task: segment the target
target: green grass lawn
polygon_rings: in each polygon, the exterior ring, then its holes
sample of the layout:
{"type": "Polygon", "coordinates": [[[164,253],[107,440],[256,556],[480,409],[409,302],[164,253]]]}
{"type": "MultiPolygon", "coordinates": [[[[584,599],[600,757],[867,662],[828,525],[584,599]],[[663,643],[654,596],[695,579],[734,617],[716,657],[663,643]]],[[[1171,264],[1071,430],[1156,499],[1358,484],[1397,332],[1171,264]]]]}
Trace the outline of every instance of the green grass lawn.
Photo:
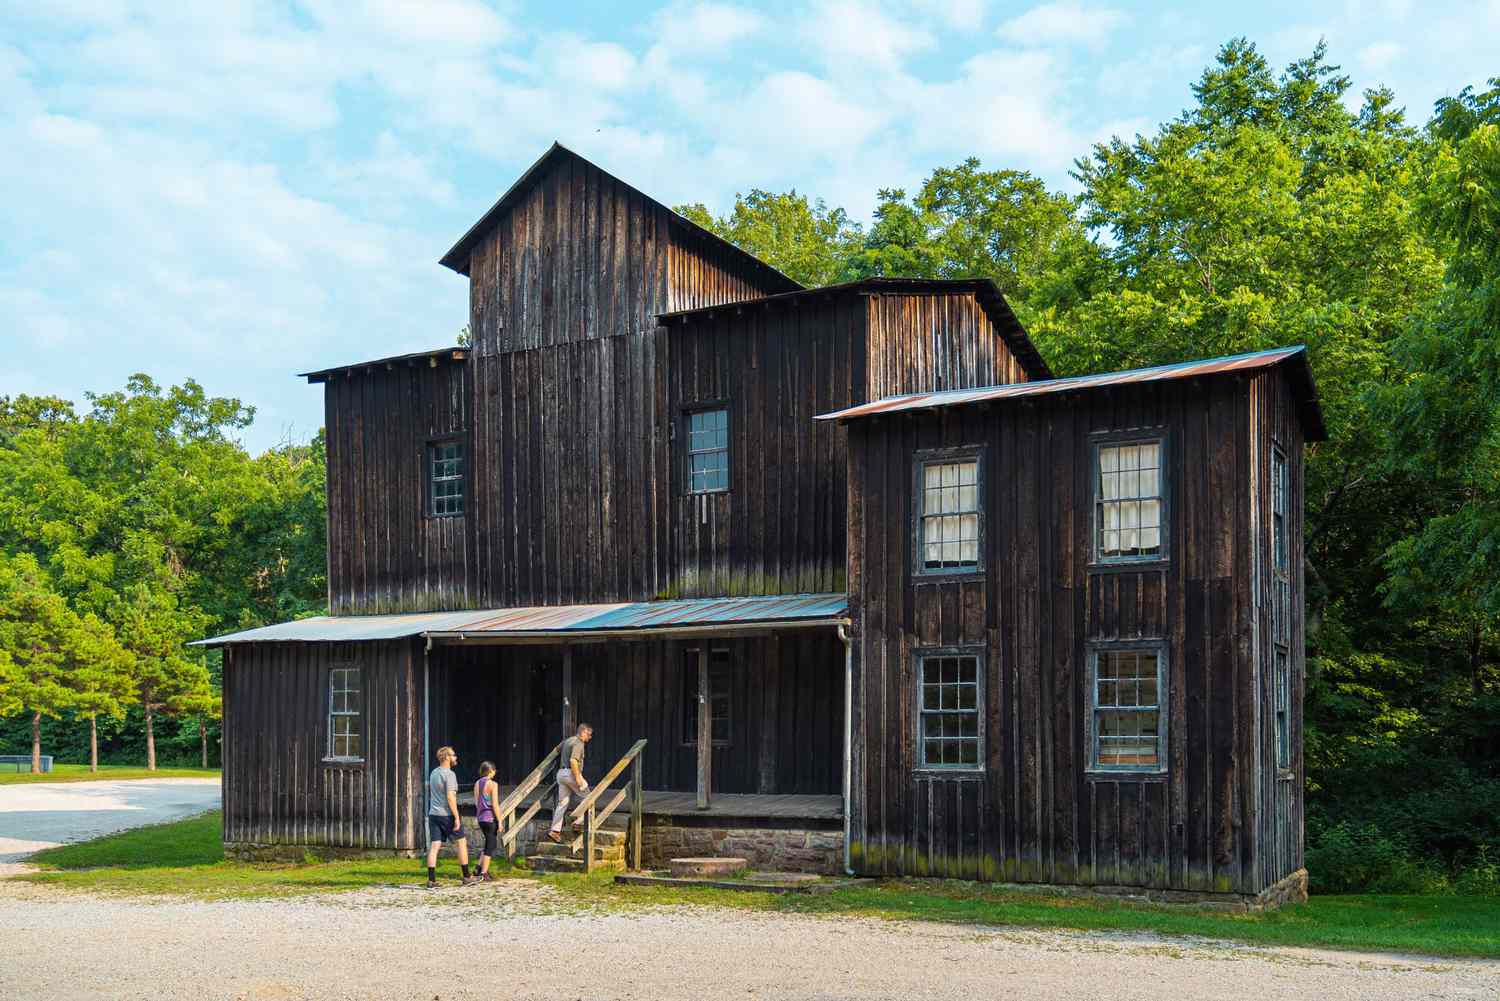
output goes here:
{"type": "MultiPolygon", "coordinates": [[[[975,926],[1149,932],[1170,936],[1197,936],[1248,943],[1500,958],[1500,899],[1450,896],[1327,896],[1264,915],[1231,915],[1113,901],[1035,896],[959,881],[895,880],[859,885],[823,895],[776,895],[744,891],[618,886],[606,875],[535,877],[521,869],[498,863],[493,871],[502,878],[543,878],[580,907],[624,908],[689,904],[764,911],[940,921],[975,926]]],[[[421,860],[392,858],[298,865],[257,865],[224,860],[220,839],[220,814],[215,812],[177,822],[139,829],[39,853],[31,859],[42,871],[21,878],[38,883],[109,893],[189,895],[208,898],[273,896],[348,890],[398,883],[411,884],[424,879],[421,860]]],[[[454,861],[444,858],[441,871],[450,883],[458,872],[454,861]]],[[[460,898],[439,893],[427,899],[435,902],[460,898]]]]}
{"type": "Polygon", "coordinates": [[[36,774],[0,770],[0,784],[47,783],[142,779],[153,778],[218,778],[221,774],[219,769],[178,768],[159,768],[153,772],[141,767],[113,765],[100,765],[97,773],[91,772],[87,764],[64,764],[54,763],[52,772],[36,774]]]}

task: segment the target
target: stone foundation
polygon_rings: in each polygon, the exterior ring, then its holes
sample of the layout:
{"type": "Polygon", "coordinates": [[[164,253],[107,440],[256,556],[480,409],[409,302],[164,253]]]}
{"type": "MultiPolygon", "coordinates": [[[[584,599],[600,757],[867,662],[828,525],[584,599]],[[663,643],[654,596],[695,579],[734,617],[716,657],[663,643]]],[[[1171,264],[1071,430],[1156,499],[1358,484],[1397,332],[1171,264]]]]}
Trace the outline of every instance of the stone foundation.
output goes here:
{"type": "Polygon", "coordinates": [[[1020,893],[1051,896],[1108,898],[1145,903],[1173,905],[1231,913],[1257,913],[1276,909],[1285,904],[1307,902],[1307,870],[1299,870],[1258,894],[1244,894],[1152,888],[1133,886],[997,882],[988,884],[1020,893]]]}
{"type": "MultiPolygon", "coordinates": [[[[727,828],[679,826],[663,822],[663,818],[648,818],[643,828],[642,867],[648,869],[666,869],[670,859],[687,856],[733,856],[746,859],[752,869],[834,875],[843,874],[843,836],[840,830],[829,831],[797,829],[727,828]]],[[[538,839],[545,837],[550,821],[536,818],[517,837],[517,856],[533,854],[538,839]]],[[[484,839],[472,818],[465,818],[465,829],[469,839],[471,857],[477,858],[484,839]]],[[[499,854],[505,855],[502,844],[499,854]]]]}

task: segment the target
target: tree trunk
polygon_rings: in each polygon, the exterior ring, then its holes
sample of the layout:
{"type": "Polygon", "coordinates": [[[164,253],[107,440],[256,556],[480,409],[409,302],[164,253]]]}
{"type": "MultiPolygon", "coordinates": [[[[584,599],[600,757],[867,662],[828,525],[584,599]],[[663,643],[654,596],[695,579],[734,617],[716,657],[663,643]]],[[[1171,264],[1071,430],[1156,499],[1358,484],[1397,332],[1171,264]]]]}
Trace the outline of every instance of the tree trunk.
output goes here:
{"type": "Polygon", "coordinates": [[[148,699],[144,704],[145,733],[146,743],[146,754],[147,758],[146,767],[148,771],[156,771],[156,750],[154,740],[154,708],[148,699]]]}
{"type": "Polygon", "coordinates": [[[90,771],[97,774],[98,768],[97,713],[90,713],[90,771]]]}
{"type": "Polygon", "coordinates": [[[39,710],[33,713],[32,724],[32,757],[31,774],[41,774],[40,733],[40,723],[42,714],[39,710]]]}
{"type": "Polygon", "coordinates": [[[206,733],[206,722],[201,716],[199,726],[200,732],[201,766],[204,770],[208,768],[208,755],[206,733]]]}

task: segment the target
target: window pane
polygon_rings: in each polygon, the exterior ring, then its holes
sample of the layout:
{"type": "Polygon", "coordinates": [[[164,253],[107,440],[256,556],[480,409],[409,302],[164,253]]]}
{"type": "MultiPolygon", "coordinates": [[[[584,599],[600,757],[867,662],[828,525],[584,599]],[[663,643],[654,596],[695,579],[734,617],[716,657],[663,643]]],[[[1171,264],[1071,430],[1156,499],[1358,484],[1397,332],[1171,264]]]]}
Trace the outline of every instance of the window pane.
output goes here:
{"type": "Polygon", "coordinates": [[[692,412],[688,417],[689,480],[688,491],[697,493],[729,489],[728,464],[728,428],[727,409],[692,412]]]}
{"type": "Polygon", "coordinates": [[[1094,762],[1095,767],[1126,769],[1158,769],[1163,759],[1160,734],[1161,660],[1158,652],[1146,650],[1108,650],[1098,652],[1094,659],[1095,679],[1093,712],[1095,733],[1094,762]]]}

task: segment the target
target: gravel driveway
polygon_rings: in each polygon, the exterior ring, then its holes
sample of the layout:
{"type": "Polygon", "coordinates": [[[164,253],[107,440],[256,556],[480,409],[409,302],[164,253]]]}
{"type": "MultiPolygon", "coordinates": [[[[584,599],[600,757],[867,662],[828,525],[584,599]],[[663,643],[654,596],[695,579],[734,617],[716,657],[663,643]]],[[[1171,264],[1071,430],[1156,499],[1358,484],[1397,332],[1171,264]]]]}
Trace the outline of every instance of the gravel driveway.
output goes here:
{"type": "Polygon", "coordinates": [[[182,778],[117,781],[0,785],[0,865],[17,862],[36,851],[62,843],[85,840],[124,829],[171,820],[216,808],[220,802],[220,781],[216,778],[182,778]]]}
{"type": "Polygon", "coordinates": [[[1419,959],[1300,950],[1277,950],[1108,935],[984,930],[957,926],[683,908],[580,914],[556,891],[532,881],[516,880],[466,891],[374,890],[336,897],[214,902],[104,898],[0,881],[0,923],[7,931],[0,957],[0,998],[112,999],[458,998],[635,999],[926,998],[1107,999],[1111,1001],[1272,1001],[1279,998],[1357,999],[1495,999],[1500,993],[1500,962],[1419,959]]]}

